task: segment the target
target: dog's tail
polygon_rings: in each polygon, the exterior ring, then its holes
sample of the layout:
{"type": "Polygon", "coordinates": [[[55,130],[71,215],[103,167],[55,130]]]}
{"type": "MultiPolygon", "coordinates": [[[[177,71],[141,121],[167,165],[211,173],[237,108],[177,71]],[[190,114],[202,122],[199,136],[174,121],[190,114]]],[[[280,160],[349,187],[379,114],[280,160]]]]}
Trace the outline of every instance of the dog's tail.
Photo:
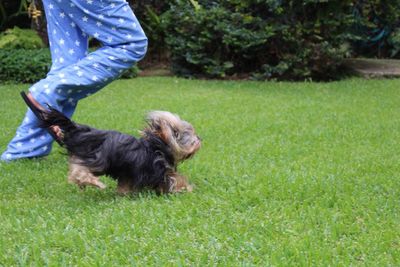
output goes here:
{"type": "Polygon", "coordinates": [[[48,105],[48,110],[39,108],[36,106],[26,94],[25,92],[21,92],[22,98],[38,119],[39,119],[40,123],[39,127],[46,129],[56,142],[57,141],[62,147],[64,143],[61,136],[59,136],[52,130],[52,126],[57,126],[64,132],[68,132],[78,127],[70,119],[60,112],[54,108],[48,105]]]}

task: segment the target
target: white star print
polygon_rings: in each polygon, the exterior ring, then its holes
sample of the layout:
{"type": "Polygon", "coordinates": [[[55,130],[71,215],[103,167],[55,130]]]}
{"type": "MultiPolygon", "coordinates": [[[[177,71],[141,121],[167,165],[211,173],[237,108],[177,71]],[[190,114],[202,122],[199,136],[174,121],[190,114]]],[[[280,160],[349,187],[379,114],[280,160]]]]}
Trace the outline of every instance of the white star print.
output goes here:
{"type": "Polygon", "coordinates": [[[111,8],[115,8],[115,4],[113,3],[109,6],[111,6],[111,8]]]}
{"type": "Polygon", "coordinates": [[[76,26],[77,25],[73,22],[69,25],[71,25],[71,27],[75,28],[76,26]]]}
{"type": "Polygon", "coordinates": [[[70,49],[69,52],[69,54],[73,55],[75,52],[73,49],[70,49]]]}
{"type": "Polygon", "coordinates": [[[60,45],[64,45],[65,41],[66,40],[60,39],[59,42],[60,45]]]}
{"type": "Polygon", "coordinates": [[[11,159],[12,155],[8,153],[7,155],[6,153],[6,157],[7,159],[11,159]]]}
{"type": "Polygon", "coordinates": [[[126,6],[125,5],[123,9],[125,12],[128,11],[128,7],[126,6]]]}
{"type": "Polygon", "coordinates": [[[74,70],[79,70],[80,69],[79,66],[74,66],[74,70]]]}
{"type": "Polygon", "coordinates": [[[32,143],[33,143],[37,140],[35,138],[31,138],[30,141],[32,143]]]}
{"type": "Polygon", "coordinates": [[[113,38],[112,37],[108,37],[107,40],[108,42],[112,42],[113,38]]]}
{"type": "Polygon", "coordinates": [[[81,19],[85,22],[89,21],[88,20],[88,17],[85,16],[81,19]]]}
{"type": "Polygon", "coordinates": [[[112,56],[107,57],[111,60],[115,60],[115,58],[116,57],[112,56]]]}
{"type": "Polygon", "coordinates": [[[85,9],[84,10],[83,9],[84,13],[89,14],[89,10],[85,9]]]}
{"type": "Polygon", "coordinates": [[[59,76],[60,78],[64,78],[65,76],[65,74],[64,73],[60,73],[59,76]]]}
{"type": "Polygon", "coordinates": [[[21,142],[19,142],[15,145],[18,147],[22,147],[23,143],[21,142]]]}
{"type": "Polygon", "coordinates": [[[54,35],[58,32],[54,29],[53,32],[54,35]]]}
{"type": "Polygon", "coordinates": [[[102,23],[98,21],[96,24],[99,28],[100,27],[102,26],[102,23]]]}
{"type": "Polygon", "coordinates": [[[104,17],[101,13],[98,17],[100,19],[104,19],[104,17]]]}
{"type": "Polygon", "coordinates": [[[128,34],[125,36],[129,39],[132,39],[134,37],[130,34],[128,34]]]}
{"type": "Polygon", "coordinates": [[[45,92],[48,96],[51,92],[51,90],[50,89],[46,89],[45,92]]]}
{"type": "Polygon", "coordinates": [[[48,146],[45,146],[42,148],[44,152],[45,151],[48,149],[48,146]]]}
{"type": "Polygon", "coordinates": [[[93,81],[97,81],[98,80],[97,76],[93,76],[92,79],[93,81]]]}
{"type": "Polygon", "coordinates": [[[46,139],[45,135],[41,135],[40,138],[42,140],[46,139]]]}
{"type": "Polygon", "coordinates": [[[61,13],[58,15],[62,18],[65,18],[65,13],[61,12],[63,13],[61,13]]]}
{"type": "Polygon", "coordinates": [[[60,57],[62,58],[59,58],[59,62],[62,63],[64,62],[64,58],[60,57]]]}
{"type": "Polygon", "coordinates": [[[64,84],[68,82],[67,81],[66,79],[62,79],[61,82],[62,83],[64,84]]]}
{"type": "Polygon", "coordinates": [[[86,58],[89,60],[93,60],[93,56],[90,56],[86,58]]]}
{"type": "Polygon", "coordinates": [[[75,43],[76,46],[79,46],[80,44],[79,40],[78,42],[77,40],[75,43]]]}
{"type": "Polygon", "coordinates": [[[121,24],[125,22],[125,20],[121,18],[118,20],[121,24]]]}
{"type": "Polygon", "coordinates": [[[100,34],[96,32],[94,35],[95,38],[98,39],[100,35],[100,34]]]}
{"type": "Polygon", "coordinates": [[[72,92],[72,90],[70,88],[67,92],[67,94],[71,94],[72,92]]]}
{"type": "Polygon", "coordinates": [[[100,66],[96,63],[94,63],[93,66],[94,68],[98,68],[100,66]]]}
{"type": "Polygon", "coordinates": [[[82,71],[78,71],[77,74],[79,77],[83,76],[83,72],[82,71]]]}
{"type": "Polygon", "coordinates": [[[71,18],[73,18],[74,17],[72,13],[70,13],[69,16],[71,18]]]}
{"type": "Polygon", "coordinates": [[[53,9],[54,7],[51,3],[49,6],[49,9],[53,9]]]}
{"type": "Polygon", "coordinates": [[[90,4],[90,6],[93,2],[93,0],[87,0],[87,4],[90,4]]]}
{"type": "Polygon", "coordinates": [[[32,134],[34,131],[31,127],[28,131],[28,134],[32,134]]]}
{"type": "Polygon", "coordinates": [[[46,84],[45,83],[44,88],[49,88],[49,84],[46,84]]]}

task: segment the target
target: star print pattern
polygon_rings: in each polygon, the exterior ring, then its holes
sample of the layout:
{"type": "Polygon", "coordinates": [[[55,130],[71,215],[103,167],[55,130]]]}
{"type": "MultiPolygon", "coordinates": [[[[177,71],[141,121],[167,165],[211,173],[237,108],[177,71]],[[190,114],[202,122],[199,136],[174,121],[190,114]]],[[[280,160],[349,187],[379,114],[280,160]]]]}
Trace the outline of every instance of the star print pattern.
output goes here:
{"type": "MultiPolygon", "coordinates": [[[[42,79],[30,88],[31,95],[42,105],[48,104],[64,113],[67,117],[71,117],[79,100],[95,93],[106,85],[120,76],[123,71],[129,68],[146,54],[147,46],[147,39],[134,14],[126,1],[122,0],[115,0],[111,2],[107,0],[43,0],[48,25],[49,41],[52,59],[52,67],[46,78],[42,79]],[[89,37],[97,38],[103,45],[101,48],[91,53],[88,52],[88,41],[89,37]]],[[[14,137],[1,157],[2,160],[13,160],[19,158],[40,157],[50,153],[53,141],[50,135],[44,130],[38,127],[38,121],[34,114],[28,109],[26,114],[14,137]]]]}

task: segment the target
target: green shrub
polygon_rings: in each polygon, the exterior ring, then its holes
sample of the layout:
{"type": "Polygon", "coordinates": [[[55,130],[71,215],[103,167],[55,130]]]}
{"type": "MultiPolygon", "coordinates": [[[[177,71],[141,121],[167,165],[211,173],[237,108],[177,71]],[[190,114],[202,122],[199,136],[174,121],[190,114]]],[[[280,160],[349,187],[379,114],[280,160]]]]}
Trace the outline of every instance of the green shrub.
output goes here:
{"type": "MultiPolygon", "coordinates": [[[[31,83],[37,82],[39,80],[45,78],[51,67],[51,57],[49,49],[35,49],[31,50],[27,49],[0,49],[0,82],[31,83]]],[[[138,68],[135,66],[122,74],[121,78],[133,78],[137,76],[138,72],[138,68]]]]}
{"type": "Polygon", "coordinates": [[[376,57],[384,57],[382,58],[395,57],[400,58],[400,0],[373,0],[371,1],[358,1],[354,8],[354,12],[355,20],[353,40],[354,42],[354,53],[359,56],[376,57]]]}
{"type": "Polygon", "coordinates": [[[28,29],[21,29],[17,27],[13,27],[15,28],[7,30],[4,33],[0,34],[0,49],[34,49],[43,48],[44,46],[43,42],[34,30],[28,29]]]}
{"type": "Polygon", "coordinates": [[[328,79],[335,78],[340,71],[340,62],[349,50],[345,41],[347,28],[352,23],[352,1],[328,0],[289,1],[271,0],[229,0],[215,1],[211,0],[191,1],[176,0],[171,4],[171,8],[163,17],[163,21],[167,34],[167,42],[170,48],[173,71],[179,75],[188,76],[222,77],[236,75],[249,75],[258,79],[276,78],[281,79],[328,79]]]}
{"type": "Polygon", "coordinates": [[[37,81],[45,77],[51,66],[51,58],[50,53],[48,49],[36,49],[32,50],[24,49],[0,49],[0,82],[3,81],[28,83],[32,83],[37,81]]]}

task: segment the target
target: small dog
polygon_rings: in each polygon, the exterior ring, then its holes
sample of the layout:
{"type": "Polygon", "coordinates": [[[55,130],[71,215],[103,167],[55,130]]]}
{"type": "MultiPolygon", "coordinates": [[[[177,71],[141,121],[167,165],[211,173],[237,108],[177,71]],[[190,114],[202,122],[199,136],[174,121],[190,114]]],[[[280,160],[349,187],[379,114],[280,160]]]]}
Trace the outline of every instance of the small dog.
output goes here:
{"type": "Polygon", "coordinates": [[[159,193],[172,193],[186,190],[192,192],[192,187],[188,182],[187,178],[177,172],[177,167],[179,163],[192,157],[201,147],[201,140],[190,123],[180,119],[177,115],[164,111],[154,111],[149,113],[146,119],[147,126],[141,133],[141,138],[138,139],[132,136],[115,131],[99,130],[88,126],[75,123],[60,112],[50,106],[47,110],[22,91],[21,95],[27,104],[41,122],[40,127],[45,128],[61,146],[65,147],[69,156],[69,169],[68,182],[77,184],[82,188],[90,184],[104,190],[105,186],[99,179],[100,175],[108,175],[117,181],[117,191],[122,194],[138,191],[145,188],[152,189],[159,193]]]}

